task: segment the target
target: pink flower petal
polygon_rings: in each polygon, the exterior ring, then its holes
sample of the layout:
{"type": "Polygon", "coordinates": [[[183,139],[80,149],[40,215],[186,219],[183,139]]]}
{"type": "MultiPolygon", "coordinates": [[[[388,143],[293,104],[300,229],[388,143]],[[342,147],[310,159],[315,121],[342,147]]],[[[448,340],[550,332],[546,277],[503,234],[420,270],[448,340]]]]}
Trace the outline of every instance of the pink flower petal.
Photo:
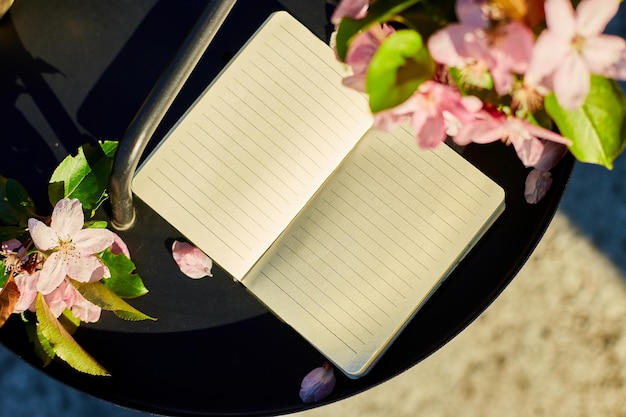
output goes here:
{"type": "Polygon", "coordinates": [[[550,172],[533,169],[526,178],[525,185],[525,193],[524,193],[526,201],[530,204],[535,204],[544,198],[552,183],[552,177],[550,172]]]}
{"type": "Polygon", "coordinates": [[[568,147],[563,144],[552,141],[546,141],[544,144],[544,148],[543,153],[539,161],[532,166],[539,170],[544,171],[548,171],[554,167],[568,152],[568,147]]]}
{"type": "Polygon", "coordinates": [[[553,131],[540,126],[535,125],[525,121],[520,122],[528,132],[533,136],[540,138],[545,139],[552,142],[567,146],[571,145],[571,141],[568,139],[553,131]]]}
{"type": "Polygon", "coordinates": [[[89,323],[97,322],[100,318],[102,309],[98,306],[85,299],[80,292],[73,287],[75,293],[74,298],[74,302],[66,307],[71,308],[73,315],[84,322],[89,323]]]}
{"type": "Polygon", "coordinates": [[[123,254],[129,259],[131,258],[130,253],[126,244],[122,239],[120,236],[115,233],[111,232],[113,233],[114,240],[112,245],[111,246],[111,252],[116,255],[123,254]]]}
{"type": "Polygon", "coordinates": [[[419,147],[426,149],[434,148],[441,144],[446,138],[445,120],[442,114],[430,115],[425,113],[417,112],[413,115],[412,124],[416,133],[416,141],[419,147]]]}
{"type": "Polygon", "coordinates": [[[572,51],[565,55],[559,66],[555,71],[553,80],[554,84],[554,91],[560,105],[565,108],[572,109],[578,108],[583,104],[590,89],[590,74],[589,70],[579,55],[572,51]]]}
{"type": "Polygon", "coordinates": [[[349,47],[346,56],[345,62],[350,66],[353,73],[352,75],[343,80],[343,84],[362,92],[366,92],[366,74],[372,58],[384,40],[394,33],[395,29],[388,25],[384,24],[380,25],[372,25],[368,30],[357,35],[349,47]]]}
{"type": "Polygon", "coordinates": [[[534,43],[534,35],[528,26],[516,21],[512,21],[503,28],[504,34],[494,50],[497,55],[497,61],[511,71],[520,74],[525,73],[532,58],[534,43]]]}
{"type": "Polygon", "coordinates": [[[79,319],[84,322],[94,322],[98,321],[101,315],[101,308],[86,300],[78,290],[66,279],[53,291],[49,294],[45,295],[45,300],[54,315],[58,317],[67,309],[71,309],[73,314],[79,319]]]}
{"type": "Polygon", "coordinates": [[[626,40],[618,36],[604,35],[593,37],[585,40],[585,46],[582,52],[583,59],[592,73],[605,76],[609,78],[622,78],[626,69],[626,65],[621,61],[626,52],[626,40]]]}
{"type": "Polygon", "coordinates": [[[556,70],[569,50],[569,40],[565,41],[548,31],[544,31],[539,37],[534,45],[532,58],[528,68],[524,76],[525,83],[534,87],[539,85],[542,81],[556,70]]]}
{"type": "Polygon", "coordinates": [[[69,199],[65,198],[57,202],[52,214],[50,227],[61,237],[64,238],[71,235],[79,230],[81,230],[84,224],[84,215],[82,209],[82,205],[78,199],[69,199]]]}
{"type": "Polygon", "coordinates": [[[29,230],[34,243],[41,251],[52,251],[44,262],[36,288],[45,295],[52,293],[62,284],[67,276],[79,282],[93,282],[109,275],[109,271],[94,254],[102,251],[113,244],[115,237],[114,233],[106,229],[82,229],[84,222],[84,216],[81,203],[76,199],[62,199],[56,205],[52,215],[51,228],[36,219],[29,219],[29,230]]]}
{"type": "Polygon", "coordinates": [[[64,263],[66,275],[79,282],[92,282],[97,281],[103,278],[105,273],[105,270],[100,260],[93,255],[89,256],[73,257],[67,257],[64,263]]]}
{"type": "Polygon", "coordinates": [[[327,362],[325,365],[314,369],[303,378],[299,394],[303,402],[307,403],[320,401],[322,399],[328,396],[334,389],[336,382],[333,369],[327,362]]]}
{"type": "Polygon", "coordinates": [[[461,128],[465,125],[475,121],[479,117],[479,113],[483,106],[483,102],[475,96],[464,96],[459,99],[460,96],[457,91],[457,97],[451,97],[446,99],[441,103],[442,113],[446,123],[446,134],[452,137],[456,136],[461,128]]]}
{"type": "Polygon", "coordinates": [[[58,252],[53,252],[46,260],[41,271],[39,279],[37,283],[37,290],[43,294],[46,295],[55,290],[63,281],[67,275],[64,263],[60,253],[58,252]]]}
{"type": "Polygon", "coordinates": [[[497,64],[493,55],[492,50],[491,39],[484,30],[474,30],[464,36],[463,49],[462,53],[466,59],[472,62],[478,61],[484,63],[485,66],[491,69],[497,64]]]}
{"type": "Polygon", "coordinates": [[[57,233],[48,226],[42,222],[31,217],[28,221],[28,229],[34,244],[41,251],[47,251],[54,248],[58,246],[58,237],[57,233]]]}
{"type": "Polygon", "coordinates": [[[1,246],[0,251],[6,253],[11,252],[15,252],[19,249],[22,248],[23,251],[23,246],[22,242],[17,239],[10,239],[10,240],[2,242],[1,246]]]}
{"type": "Polygon", "coordinates": [[[486,1],[482,0],[457,0],[455,7],[455,12],[459,21],[464,24],[479,28],[486,28],[489,24],[488,16],[486,15],[485,10],[486,1]]]}
{"type": "Polygon", "coordinates": [[[336,8],[331,16],[330,20],[334,25],[338,25],[343,17],[349,17],[355,19],[360,19],[366,16],[369,5],[369,0],[342,0],[336,8]]]}
{"type": "Polygon", "coordinates": [[[468,96],[463,96],[461,99],[461,103],[463,107],[467,112],[472,113],[476,113],[481,110],[483,106],[483,102],[479,98],[475,96],[470,95],[468,96]]]}
{"type": "Polygon", "coordinates": [[[14,308],[14,313],[21,313],[31,308],[35,301],[37,293],[37,282],[41,271],[37,271],[31,275],[27,274],[18,274],[14,278],[20,292],[20,297],[14,308]]]}
{"type": "Polygon", "coordinates": [[[77,290],[65,279],[54,291],[44,296],[45,300],[55,317],[59,317],[65,309],[73,305],[76,299],[77,290]]]}
{"type": "Polygon", "coordinates": [[[455,24],[451,24],[434,33],[428,40],[427,47],[433,59],[438,62],[447,66],[461,68],[467,65],[468,60],[464,44],[467,35],[473,31],[475,27],[469,25],[455,24]]]}
{"type": "Polygon", "coordinates": [[[508,67],[495,64],[491,69],[491,74],[493,79],[495,91],[501,96],[511,93],[515,80],[513,75],[508,67]]]}
{"type": "Polygon", "coordinates": [[[617,14],[620,2],[617,0],[582,0],[578,5],[576,9],[576,32],[583,37],[590,37],[602,33],[611,19],[617,14]]]}
{"type": "Polygon", "coordinates": [[[184,242],[174,241],[172,248],[172,254],[175,261],[178,265],[181,271],[190,278],[198,279],[207,276],[211,277],[212,275],[211,271],[213,264],[212,260],[198,248],[188,243],[184,242]]]}
{"type": "Polygon", "coordinates": [[[366,78],[365,74],[361,74],[355,75],[345,77],[342,81],[342,84],[346,87],[362,92],[366,92],[366,78]]]}
{"type": "Polygon", "coordinates": [[[494,142],[502,139],[504,135],[504,123],[503,119],[490,117],[486,119],[477,120],[462,127],[453,139],[456,144],[463,146],[472,142],[484,144],[494,142]]]}
{"type": "Polygon", "coordinates": [[[576,21],[574,9],[570,0],[545,0],[545,11],[547,27],[548,27],[551,33],[560,38],[569,41],[576,33],[576,21]]]}
{"type": "Polygon", "coordinates": [[[374,119],[373,126],[377,129],[384,131],[392,131],[406,121],[410,116],[410,114],[404,113],[397,113],[391,110],[382,111],[374,114],[374,119]]]}
{"type": "Polygon", "coordinates": [[[542,142],[534,136],[529,138],[511,138],[511,141],[516,150],[518,156],[522,163],[527,167],[532,166],[538,162],[543,154],[544,146],[542,142]]]}
{"type": "Polygon", "coordinates": [[[75,231],[71,236],[72,242],[75,247],[75,250],[81,254],[86,255],[90,255],[101,252],[112,245],[115,239],[114,233],[107,229],[88,228],[75,231]]]}
{"type": "Polygon", "coordinates": [[[374,114],[374,127],[380,130],[387,131],[391,131],[398,127],[417,112],[423,111],[423,109],[420,105],[421,101],[419,97],[419,93],[414,94],[406,100],[395,107],[374,114]]]}

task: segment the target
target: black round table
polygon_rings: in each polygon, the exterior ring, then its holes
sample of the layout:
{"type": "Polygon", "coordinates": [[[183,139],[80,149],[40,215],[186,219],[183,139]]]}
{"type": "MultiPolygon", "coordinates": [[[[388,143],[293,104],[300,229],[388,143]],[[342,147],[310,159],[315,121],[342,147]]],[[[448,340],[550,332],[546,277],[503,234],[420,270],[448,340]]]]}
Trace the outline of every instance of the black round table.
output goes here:
{"type": "MultiPolygon", "coordinates": [[[[214,277],[194,281],[182,275],[171,259],[170,242],[182,236],[141,202],[136,200],[137,224],[129,230],[121,233],[150,293],[130,303],[159,321],[127,322],[105,313],[98,323],[82,326],[75,335],[77,341],[112,373],[110,378],[85,376],[56,361],[44,368],[35,355],[19,317],[12,317],[0,331],[0,341],[19,357],[61,382],[92,395],[123,406],[158,414],[181,416],[270,415],[290,413],[345,398],[388,380],[429,356],[465,328],[498,296],[527,260],[554,215],[575,161],[568,154],[553,171],[554,185],[545,199],[537,205],[527,205],[522,194],[527,170],[521,165],[512,148],[497,144],[465,147],[460,153],[506,189],[506,211],[412,321],[369,374],[355,381],[336,372],[337,384],[332,394],[320,403],[304,404],[297,395],[302,377],[312,369],[323,364],[324,358],[295,332],[277,319],[219,268],[214,268],[214,277]]],[[[59,161],[82,144],[100,139],[120,139],[205,6],[206,1],[148,0],[101,0],[93,3],[79,0],[18,0],[8,15],[0,22],[0,92],[2,160],[0,175],[20,180],[32,194],[40,212],[48,212],[47,181],[59,161]]],[[[286,9],[325,41],[332,30],[328,20],[331,10],[325,0],[239,0],[163,120],[149,146],[154,146],[240,47],[272,11],[286,9]]],[[[107,219],[108,212],[105,206],[97,216],[107,219]]]]}

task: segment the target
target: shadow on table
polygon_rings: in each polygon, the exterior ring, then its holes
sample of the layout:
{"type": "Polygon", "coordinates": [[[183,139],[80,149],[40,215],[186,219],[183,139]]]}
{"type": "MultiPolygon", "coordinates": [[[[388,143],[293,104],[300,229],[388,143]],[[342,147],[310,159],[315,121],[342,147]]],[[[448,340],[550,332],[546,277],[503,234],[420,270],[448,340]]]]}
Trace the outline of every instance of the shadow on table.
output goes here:
{"type": "Polygon", "coordinates": [[[60,74],[60,71],[45,61],[32,55],[24,46],[9,14],[0,23],[0,53],[3,57],[0,72],[0,112],[3,122],[3,130],[0,141],[4,144],[0,174],[20,181],[35,198],[38,208],[47,203],[47,185],[50,174],[58,162],[58,157],[44,136],[42,130],[50,130],[55,137],[62,138],[57,145],[67,148],[75,148],[81,144],[93,140],[84,136],[76,126],[53,90],[44,79],[44,74],[60,74]],[[33,123],[31,115],[25,115],[35,110],[38,123],[33,123]]]}

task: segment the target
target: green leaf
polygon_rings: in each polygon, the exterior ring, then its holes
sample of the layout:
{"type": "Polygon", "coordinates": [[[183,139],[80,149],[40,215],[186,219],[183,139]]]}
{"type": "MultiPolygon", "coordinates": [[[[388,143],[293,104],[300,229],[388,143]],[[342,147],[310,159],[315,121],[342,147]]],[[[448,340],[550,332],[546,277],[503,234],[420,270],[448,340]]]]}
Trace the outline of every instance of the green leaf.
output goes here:
{"type": "Polygon", "coordinates": [[[58,319],[61,324],[72,336],[76,331],[80,325],[81,320],[75,316],[71,310],[66,308],[63,312],[58,319]]]}
{"type": "Polygon", "coordinates": [[[76,156],[68,156],[61,162],[52,175],[48,191],[50,203],[54,206],[61,198],[76,198],[80,200],[86,212],[95,211],[107,197],[106,191],[110,179],[114,156],[117,149],[117,141],[103,141],[97,146],[86,144],[79,148],[76,156]]]}
{"type": "Polygon", "coordinates": [[[109,248],[99,257],[102,261],[109,269],[111,277],[103,279],[103,283],[111,290],[119,296],[125,298],[133,298],[145,295],[148,291],[140,277],[135,273],[136,267],[134,263],[124,254],[113,254],[109,248]]]}
{"type": "Polygon", "coordinates": [[[73,284],[84,297],[89,301],[107,311],[111,311],[119,317],[124,319],[133,321],[144,320],[156,320],[156,318],[151,317],[143,313],[131,306],[122,299],[101,282],[81,283],[74,281],[73,284]]]}
{"type": "Polygon", "coordinates": [[[36,325],[35,326],[36,348],[36,352],[38,356],[42,359],[45,367],[57,356],[51,344],[47,338],[43,335],[42,326],[36,325]]]}
{"type": "Polygon", "coordinates": [[[452,67],[448,69],[448,73],[463,96],[468,95],[472,95],[476,96],[486,103],[499,104],[503,98],[496,93],[493,88],[493,79],[490,73],[486,69],[481,75],[472,74],[474,79],[470,80],[464,77],[462,70],[452,67]]]}
{"type": "Polygon", "coordinates": [[[390,108],[394,107],[409,98],[424,81],[432,79],[435,69],[435,64],[423,43],[421,35],[416,31],[407,29],[398,31],[384,41],[371,60],[367,73],[366,88],[370,98],[370,110],[375,113],[390,108]]]}
{"type": "Polygon", "coordinates": [[[44,366],[46,366],[50,364],[55,355],[49,342],[41,335],[40,328],[36,323],[32,322],[25,322],[25,327],[28,339],[30,341],[34,344],[34,350],[36,354],[42,361],[44,366]]]}
{"type": "Polygon", "coordinates": [[[38,334],[44,350],[48,351],[48,343],[50,349],[60,358],[66,362],[72,367],[77,370],[91,375],[104,376],[110,375],[99,363],[80,346],[55,317],[46,303],[42,294],[38,292],[36,300],[36,314],[38,322],[38,334]]]}
{"type": "Polygon", "coordinates": [[[602,165],[609,169],[613,169],[613,160],[624,150],[626,135],[626,100],[622,91],[616,82],[599,76],[592,76],[590,92],[581,108],[573,110],[561,108],[554,94],[548,95],[545,100],[545,108],[554,121],[562,135],[573,141],[570,150],[579,161],[602,165]]]}
{"type": "Polygon", "coordinates": [[[108,223],[107,221],[91,220],[90,221],[86,221],[84,224],[84,228],[107,229],[106,228],[108,227],[108,223]]]}
{"type": "Polygon", "coordinates": [[[403,11],[421,1],[422,0],[379,0],[370,6],[366,18],[357,20],[349,18],[343,18],[337,30],[336,41],[337,54],[340,60],[344,61],[346,56],[349,45],[355,35],[359,32],[366,29],[371,25],[375,23],[384,23],[403,11]]]}
{"type": "Polygon", "coordinates": [[[36,211],[34,203],[25,188],[18,181],[0,176],[0,224],[15,226],[26,226],[29,218],[34,216],[36,211]]]}
{"type": "Polygon", "coordinates": [[[6,283],[10,274],[10,272],[6,270],[6,269],[3,262],[0,262],[0,288],[4,287],[5,283],[6,283]]]}

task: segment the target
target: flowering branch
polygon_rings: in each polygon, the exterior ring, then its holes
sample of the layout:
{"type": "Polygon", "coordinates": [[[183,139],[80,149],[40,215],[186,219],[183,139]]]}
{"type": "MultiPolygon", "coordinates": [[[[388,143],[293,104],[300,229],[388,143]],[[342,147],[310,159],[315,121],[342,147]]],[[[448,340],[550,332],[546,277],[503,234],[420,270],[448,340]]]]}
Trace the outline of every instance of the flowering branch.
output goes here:
{"type": "Polygon", "coordinates": [[[137,273],[126,246],[118,235],[106,228],[106,222],[87,221],[107,197],[106,190],[117,143],[110,141],[95,146],[86,145],[80,148],[77,155],[67,157],[57,168],[51,177],[49,195],[54,208],[50,216],[37,215],[34,203],[24,188],[16,180],[0,177],[0,259],[4,267],[0,269],[0,327],[13,314],[20,314],[27,326],[30,339],[35,345],[35,350],[47,366],[56,356],[79,371],[94,375],[107,376],[108,372],[75,341],[72,335],[81,322],[97,322],[104,308],[127,320],[156,320],[128,304],[123,298],[134,298],[148,292],[137,273]]]}
{"type": "Polygon", "coordinates": [[[537,203],[549,188],[549,171],[568,150],[580,161],[599,164],[609,168],[625,146],[624,127],[626,99],[616,80],[626,80],[626,41],[620,37],[601,33],[618,10],[620,0],[445,0],[434,2],[414,0],[342,0],[330,19],[336,26],[335,46],[337,57],[352,68],[354,74],[344,80],[345,85],[368,94],[376,128],[389,130],[407,122],[414,128],[417,145],[426,148],[436,147],[449,137],[459,145],[500,141],[514,147],[523,165],[533,169],[526,182],[527,202],[537,203]]]}

